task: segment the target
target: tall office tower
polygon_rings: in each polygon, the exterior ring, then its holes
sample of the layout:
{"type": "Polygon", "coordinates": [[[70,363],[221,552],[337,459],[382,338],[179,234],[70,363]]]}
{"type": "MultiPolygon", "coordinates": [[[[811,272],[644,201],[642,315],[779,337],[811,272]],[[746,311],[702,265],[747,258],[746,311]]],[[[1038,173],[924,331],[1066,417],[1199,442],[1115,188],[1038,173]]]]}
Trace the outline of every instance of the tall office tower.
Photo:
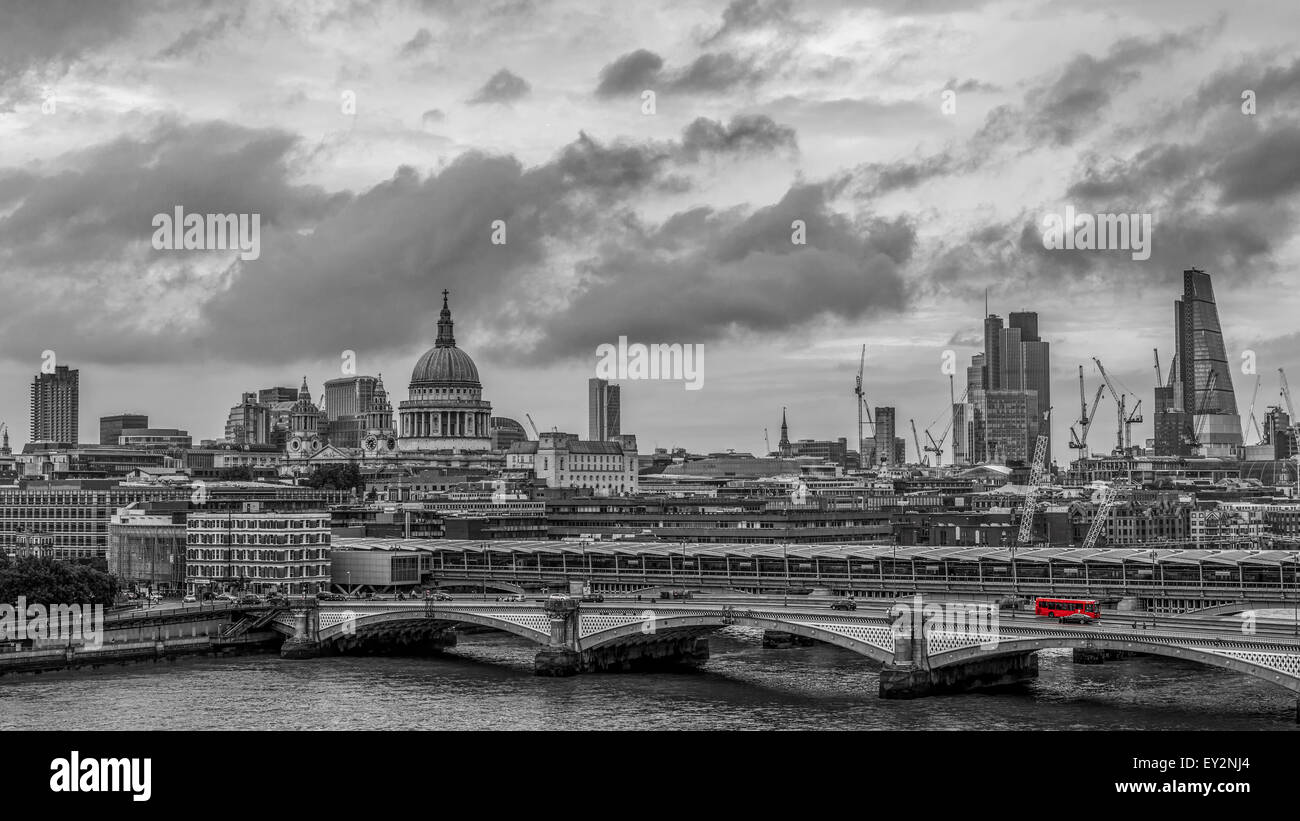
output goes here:
{"type": "Polygon", "coordinates": [[[329,441],[341,448],[360,448],[366,428],[363,416],[370,407],[376,391],[377,378],[369,376],[351,376],[325,381],[324,411],[329,420],[329,441]]]}
{"type": "Polygon", "coordinates": [[[610,385],[607,380],[592,377],[589,381],[589,441],[607,441],[620,434],[621,414],[621,393],[619,385],[610,385]]]}
{"type": "Polygon", "coordinates": [[[1153,421],[1154,439],[1154,456],[1188,456],[1193,454],[1188,433],[1191,429],[1191,416],[1184,411],[1181,393],[1181,383],[1177,382],[1178,360],[1176,355],[1171,363],[1166,384],[1154,389],[1153,421]]]}
{"type": "Polygon", "coordinates": [[[876,447],[876,465],[896,466],[904,461],[899,459],[896,445],[897,433],[895,407],[875,407],[874,412],[874,440],[876,447]]]}
{"type": "Polygon", "coordinates": [[[100,417],[99,423],[100,427],[99,444],[117,446],[123,429],[145,429],[149,427],[147,415],[137,414],[120,414],[100,417]]]}
{"type": "Polygon", "coordinates": [[[980,391],[971,390],[971,402],[981,403],[982,439],[980,460],[1001,461],[1026,461],[1031,458],[1040,432],[1048,437],[1047,460],[1051,461],[1050,427],[1044,423],[1043,415],[1050,406],[1050,345],[1039,337],[1037,312],[1012,312],[1005,327],[1001,318],[990,314],[984,320],[984,354],[973,357],[968,374],[968,388],[973,381],[977,367],[984,376],[980,391]],[[1018,399],[1017,394],[1028,395],[1018,399]]]}
{"type": "Polygon", "coordinates": [[[1182,400],[1182,410],[1192,420],[1188,438],[1198,440],[1204,457],[1239,458],[1243,444],[1240,419],[1236,404],[1226,352],[1209,274],[1197,269],[1184,270],[1184,291],[1181,299],[1175,302],[1177,367],[1177,388],[1182,400]]]}
{"type": "Polygon", "coordinates": [[[967,370],[967,393],[968,397],[973,397],[975,391],[984,389],[984,370],[985,359],[984,354],[977,354],[971,357],[971,363],[967,370]]]}
{"type": "Polygon", "coordinates": [[[54,373],[41,373],[36,376],[31,387],[30,398],[30,440],[35,441],[47,441],[78,444],[79,389],[79,370],[70,370],[67,366],[57,365],[54,373]]]}

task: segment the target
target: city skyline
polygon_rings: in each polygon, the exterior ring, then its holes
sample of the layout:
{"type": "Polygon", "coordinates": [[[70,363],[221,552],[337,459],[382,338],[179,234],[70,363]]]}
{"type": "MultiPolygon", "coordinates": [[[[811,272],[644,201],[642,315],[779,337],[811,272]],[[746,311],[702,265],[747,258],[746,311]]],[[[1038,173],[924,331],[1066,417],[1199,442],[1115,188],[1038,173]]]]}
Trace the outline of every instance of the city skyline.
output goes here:
{"type": "MultiPolygon", "coordinates": [[[[673,15],[506,3],[450,10],[392,1],[378,17],[341,3],[290,17],[256,6],[147,8],[97,3],[94,29],[69,38],[64,9],[35,6],[0,41],[0,284],[16,310],[0,327],[0,415],[23,446],[27,386],[48,349],[81,374],[83,431],[104,415],[133,411],[202,439],[221,437],[229,409],[246,390],[340,378],[343,352],[356,353],[356,375],[401,375],[433,338],[439,291],[458,293],[463,347],[476,357],[497,415],[571,431],[586,430],[585,392],[599,345],[618,341],[707,346],[710,366],[701,391],[683,391],[680,383],[624,381],[622,429],[638,433],[642,446],[758,452],[785,405],[793,439],[855,439],[852,384],[861,344],[867,343],[866,399],[938,433],[947,414],[946,350],[962,364],[981,349],[984,290],[992,313],[1037,312],[1052,353],[1053,457],[1064,466],[1079,363],[1094,388],[1093,356],[1151,407],[1151,348],[1173,357],[1169,306],[1188,267],[1214,276],[1233,386],[1248,394],[1255,380],[1240,373],[1240,353],[1253,350],[1263,381],[1256,414],[1277,401],[1276,367],[1300,371],[1295,324],[1300,298],[1285,280],[1296,267],[1300,63],[1285,47],[1300,12],[1288,6],[1238,9],[1222,2],[1098,4],[1043,15],[1035,2],[945,2],[942,16],[884,1],[852,7],[743,1],[681,4],[673,15]],[[1044,216],[1070,211],[1151,215],[1150,252],[1047,250],[1040,236],[1044,216]],[[154,250],[154,216],[260,213],[258,253],[154,250]],[[806,222],[806,245],[792,245],[793,221],[806,222]],[[497,33],[487,49],[469,45],[485,30],[497,33]],[[643,90],[656,91],[654,113],[644,113],[643,90]],[[504,245],[493,244],[495,221],[504,222],[504,245]]],[[[1101,413],[1089,441],[1113,441],[1114,416],[1101,413]]],[[[1152,412],[1133,437],[1152,438],[1152,412]]]]}

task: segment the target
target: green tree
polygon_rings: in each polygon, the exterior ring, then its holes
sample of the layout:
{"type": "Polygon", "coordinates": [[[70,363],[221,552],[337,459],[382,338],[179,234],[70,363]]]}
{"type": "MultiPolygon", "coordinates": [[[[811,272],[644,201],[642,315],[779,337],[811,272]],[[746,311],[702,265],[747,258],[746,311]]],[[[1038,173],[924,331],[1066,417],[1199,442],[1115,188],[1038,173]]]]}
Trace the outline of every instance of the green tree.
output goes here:
{"type": "Polygon", "coordinates": [[[353,463],[338,465],[326,465],[318,466],[308,478],[307,483],[310,487],[323,489],[349,491],[354,490],[359,493],[365,493],[365,480],[361,473],[359,466],[353,463]]]}
{"type": "Polygon", "coordinates": [[[111,604],[119,589],[119,581],[116,577],[85,565],[63,563],[49,558],[26,557],[10,561],[0,567],[0,602],[16,603],[21,595],[30,603],[54,604],[61,603],[111,604]]]}

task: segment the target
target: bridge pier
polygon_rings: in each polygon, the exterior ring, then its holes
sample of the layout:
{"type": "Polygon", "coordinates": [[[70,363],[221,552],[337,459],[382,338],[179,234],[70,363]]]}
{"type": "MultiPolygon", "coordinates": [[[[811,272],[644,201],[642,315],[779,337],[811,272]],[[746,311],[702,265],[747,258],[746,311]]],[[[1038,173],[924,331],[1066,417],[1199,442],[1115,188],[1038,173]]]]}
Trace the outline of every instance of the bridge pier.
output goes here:
{"type": "Polygon", "coordinates": [[[294,624],[294,635],[283,642],[280,652],[282,658],[296,660],[316,658],[320,655],[320,643],[317,637],[318,631],[318,610],[313,607],[293,610],[294,624]]]}
{"type": "Polygon", "coordinates": [[[880,674],[879,694],[882,699],[908,699],[943,694],[964,692],[974,689],[1000,687],[1022,683],[1038,676],[1038,662],[1036,654],[1028,652],[995,657],[931,669],[920,665],[891,663],[884,666],[880,674]]]}
{"type": "Polygon", "coordinates": [[[695,667],[709,658],[708,639],[693,636],[659,637],[653,640],[624,643],[577,651],[566,647],[547,647],[539,651],[535,658],[535,674],[539,676],[563,677],[592,672],[651,672],[695,667]]]}
{"type": "Polygon", "coordinates": [[[1106,661],[1127,658],[1137,655],[1136,653],[1129,651],[1094,648],[1074,648],[1072,652],[1072,659],[1074,664],[1082,664],[1087,665],[1102,664],[1106,661]]]}

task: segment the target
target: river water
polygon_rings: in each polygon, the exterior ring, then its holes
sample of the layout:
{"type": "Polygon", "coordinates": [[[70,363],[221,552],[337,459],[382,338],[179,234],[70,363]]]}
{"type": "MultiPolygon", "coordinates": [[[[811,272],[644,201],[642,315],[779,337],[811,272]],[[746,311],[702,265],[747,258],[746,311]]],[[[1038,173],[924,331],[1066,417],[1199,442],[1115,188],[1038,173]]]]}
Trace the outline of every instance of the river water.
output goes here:
{"type": "Polygon", "coordinates": [[[548,730],[789,729],[1296,729],[1294,694],[1251,677],[1176,659],[1141,657],[1075,666],[1069,650],[1040,651],[1040,678],[1015,691],[888,702],[877,697],[877,665],[851,651],[827,645],[776,650],[761,648],[761,631],[730,627],[711,636],[711,658],[697,673],[597,674],[561,679],[537,678],[532,671],[536,645],[511,636],[489,633],[462,636],[458,647],[443,657],[337,657],[287,662],[272,654],[224,658],[198,657],[167,664],[147,664],[0,678],[0,729],[101,730],[329,729],[548,730]]]}

